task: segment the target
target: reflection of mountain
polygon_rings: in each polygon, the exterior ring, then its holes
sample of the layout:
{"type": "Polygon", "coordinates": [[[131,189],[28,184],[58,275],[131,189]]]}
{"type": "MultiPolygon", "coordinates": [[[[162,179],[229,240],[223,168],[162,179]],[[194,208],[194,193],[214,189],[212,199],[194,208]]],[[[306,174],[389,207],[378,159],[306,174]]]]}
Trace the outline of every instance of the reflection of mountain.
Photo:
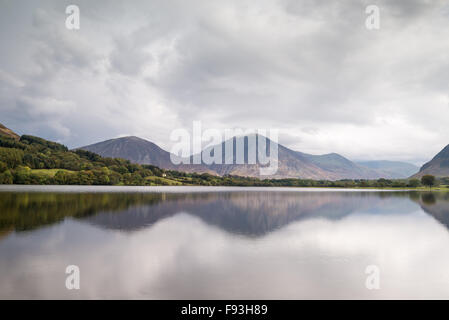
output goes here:
{"type": "Polygon", "coordinates": [[[424,211],[433,217],[449,229],[449,193],[424,193],[420,195],[422,196],[416,198],[416,201],[418,201],[424,211]]]}
{"type": "Polygon", "coordinates": [[[285,225],[293,221],[313,216],[319,216],[331,219],[337,219],[354,211],[357,207],[357,202],[351,201],[350,197],[335,193],[299,193],[272,192],[268,193],[262,192],[246,192],[242,193],[208,193],[173,197],[168,193],[165,201],[149,205],[132,207],[118,214],[104,212],[86,219],[92,224],[113,229],[132,230],[147,226],[155,223],[159,220],[181,212],[187,213],[198,217],[207,223],[234,233],[253,235],[261,235],[285,225]]]}
{"type": "MultiPolygon", "coordinates": [[[[322,218],[334,220],[342,218],[356,211],[375,213],[377,207],[382,207],[382,212],[387,212],[390,206],[393,212],[398,213],[398,206],[403,207],[404,203],[397,200],[404,193],[330,192],[273,192],[210,193],[177,195],[167,194],[165,201],[143,206],[129,208],[119,214],[104,212],[86,219],[91,223],[102,227],[126,230],[132,230],[144,227],[155,223],[159,220],[173,215],[180,212],[184,212],[198,217],[207,223],[234,233],[257,236],[265,234],[295,221],[312,218],[322,218]]],[[[406,203],[411,204],[407,199],[406,203]]]]}
{"type": "Polygon", "coordinates": [[[244,191],[238,192],[169,193],[43,193],[0,193],[0,230],[28,230],[61,221],[66,217],[73,217],[103,228],[131,231],[147,227],[161,220],[182,212],[196,216],[208,223],[233,233],[255,236],[262,235],[295,221],[312,218],[339,219],[356,211],[376,214],[380,211],[398,213],[406,208],[405,212],[410,212],[410,205],[414,204],[408,200],[408,193],[364,192],[322,192],[304,191],[300,192],[280,191],[244,191]]]}

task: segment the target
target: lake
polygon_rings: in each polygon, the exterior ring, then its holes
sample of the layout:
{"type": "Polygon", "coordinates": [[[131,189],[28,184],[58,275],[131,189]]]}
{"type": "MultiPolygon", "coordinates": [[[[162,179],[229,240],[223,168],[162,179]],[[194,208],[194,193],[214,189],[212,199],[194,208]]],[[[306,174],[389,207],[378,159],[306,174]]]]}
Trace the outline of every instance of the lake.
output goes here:
{"type": "Polygon", "coordinates": [[[181,187],[0,186],[0,298],[39,299],[57,298],[64,299],[278,299],[431,299],[449,299],[449,194],[405,191],[395,191],[280,188],[181,187]],[[65,270],[70,264],[79,267],[79,289],[67,290],[66,279],[73,274],[65,270]]]}

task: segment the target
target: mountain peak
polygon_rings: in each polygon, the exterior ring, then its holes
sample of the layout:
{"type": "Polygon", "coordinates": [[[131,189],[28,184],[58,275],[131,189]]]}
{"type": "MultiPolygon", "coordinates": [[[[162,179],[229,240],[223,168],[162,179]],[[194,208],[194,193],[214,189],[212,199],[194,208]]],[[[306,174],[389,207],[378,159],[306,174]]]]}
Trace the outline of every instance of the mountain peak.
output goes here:
{"type": "Polygon", "coordinates": [[[136,136],[121,136],[121,137],[110,139],[105,141],[114,140],[129,140],[138,141],[142,141],[151,142],[149,141],[144,139],[136,136]]]}
{"type": "Polygon", "coordinates": [[[151,164],[163,168],[167,168],[167,164],[170,164],[170,154],[152,142],[136,136],[125,136],[96,143],[78,148],[96,153],[104,157],[114,157],[127,159],[134,163],[145,164],[151,164]]]}

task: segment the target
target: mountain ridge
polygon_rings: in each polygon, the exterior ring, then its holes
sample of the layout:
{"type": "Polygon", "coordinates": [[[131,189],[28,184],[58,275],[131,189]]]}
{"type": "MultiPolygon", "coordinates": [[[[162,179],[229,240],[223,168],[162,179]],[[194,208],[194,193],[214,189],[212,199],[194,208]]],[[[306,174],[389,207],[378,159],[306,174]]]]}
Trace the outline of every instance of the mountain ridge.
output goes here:
{"type": "MultiPolygon", "coordinates": [[[[257,150],[259,140],[256,134],[255,145],[251,145],[247,136],[233,137],[233,156],[232,163],[228,163],[232,159],[225,159],[225,155],[222,155],[222,163],[205,164],[202,160],[200,164],[193,164],[194,155],[183,159],[187,164],[183,163],[178,165],[172,164],[170,157],[177,157],[148,140],[133,136],[110,139],[93,144],[77,148],[93,152],[105,157],[120,157],[141,164],[151,164],[165,169],[181,171],[191,173],[207,173],[220,176],[227,175],[235,175],[262,178],[274,178],[278,179],[293,178],[324,180],[361,179],[396,178],[393,172],[386,172],[367,167],[352,161],[337,153],[332,153],[320,155],[314,155],[292,150],[278,143],[278,169],[275,175],[269,176],[260,175],[261,164],[248,164],[248,153],[257,150]],[[237,164],[235,159],[237,139],[243,139],[245,164],[237,164]]],[[[225,141],[215,146],[209,146],[201,151],[201,160],[206,152],[213,154],[214,147],[220,147],[224,150],[225,141]]],[[[267,149],[273,141],[267,139],[267,149]]]]}
{"type": "Polygon", "coordinates": [[[386,177],[397,178],[407,178],[414,174],[418,172],[420,168],[413,164],[406,162],[401,161],[379,160],[373,160],[369,161],[359,161],[355,163],[385,173],[386,177]]]}
{"type": "Polygon", "coordinates": [[[166,164],[171,163],[170,158],[170,154],[152,142],[135,136],[127,136],[123,137],[110,139],[89,145],[77,148],[75,150],[79,149],[94,152],[104,157],[121,158],[140,164],[151,164],[162,168],[169,169],[166,164]]]}
{"type": "Polygon", "coordinates": [[[412,178],[419,178],[425,175],[433,175],[437,177],[449,177],[449,144],[436,155],[428,162],[423,165],[419,171],[419,172],[412,176],[412,178]]]}

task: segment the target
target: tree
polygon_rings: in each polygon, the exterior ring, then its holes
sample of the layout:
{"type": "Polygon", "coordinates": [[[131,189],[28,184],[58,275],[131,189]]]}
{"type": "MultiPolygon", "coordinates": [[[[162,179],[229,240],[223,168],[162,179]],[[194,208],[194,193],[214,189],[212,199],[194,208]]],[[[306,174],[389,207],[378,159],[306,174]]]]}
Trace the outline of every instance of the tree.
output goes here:
{"type": "Polygon", "coordinates": [[[421,183],[425,186],[427,186],[431,189],[436,183],[436,181],[435,176],[431,175],[424,175],[421,179],[421,183]]]}
{"type": "Polygon", "coordinates": [[[13,169],[11,168],[15,168],[23,163],[23,159],[24,153],[22,150],[12,148],[8,148],[0,147],[0,160],[6,164],[8,168],[13,169]]]}
{"type": "Polygon", "coordinates": [[[13,184],[13,180],[14,182],[13,176],[9,170],[6,170],[4,173],[0,174],[0,184],[13,184]]]}
{"type": "Polygon", "coordinates": [[[391,180],[383,178],[381,178],[377,180],[377,186],[382,188],[384,187],[391,186],[392,182],[391,180]]]}
{"type": "Polygon", "coordinates": [[[0,161],[0,173],[1,173],[5,172],[8,168],[6,164],[4,162],[0,161]]]}
{"type": "Polygon", "coordinates": [[[420,185],[420,181],[417,179],[411,179],[410,181],[409,179],[408,186],[414,188],[415,188],[419,186],[420,185]]]}
{"type": "Polygon", "coordinates": [[[63,185],[67,183],[67,176],[66,172],[62,170],[58,170],[55,175],[54,178],[55,182],[61,185],[63,185]]]}

